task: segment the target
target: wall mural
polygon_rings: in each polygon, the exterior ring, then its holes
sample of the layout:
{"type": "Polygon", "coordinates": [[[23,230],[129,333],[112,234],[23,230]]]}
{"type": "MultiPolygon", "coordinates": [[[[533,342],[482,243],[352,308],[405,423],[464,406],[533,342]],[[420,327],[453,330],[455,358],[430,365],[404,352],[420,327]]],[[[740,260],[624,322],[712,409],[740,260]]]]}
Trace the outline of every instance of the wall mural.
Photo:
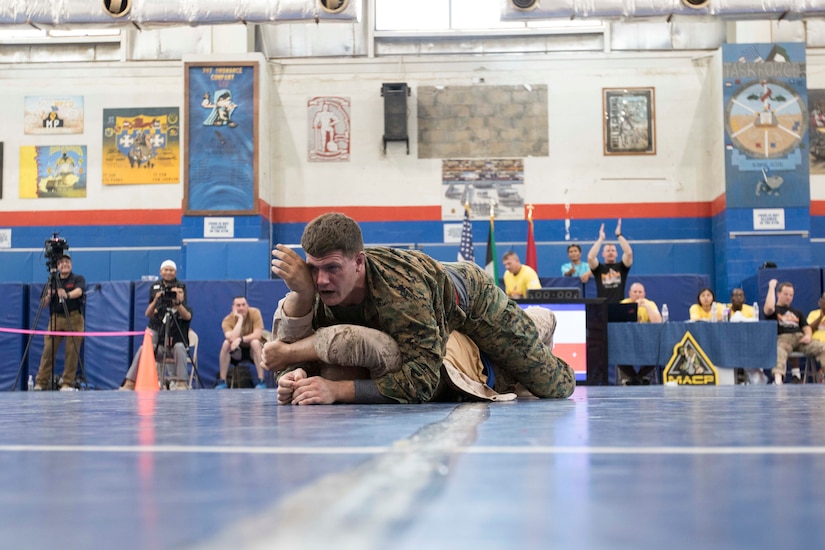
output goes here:
{"type": "Polygon", "coordinates": [[[20,167],[19,198],[86,198],[86,181],[87,163],[86,146],[78,146],[21,146],[20,151],[20,167]]]}
{"type": "Polygon", "coordinates": [[[167,184],[180,182],[180,124],[179,109],[175,107],[162,108],[103,109],[102,172],[102,184],[107,185],[136,184],[167,184]]]}
{"type": "Polygon", "coordinates": [[[84,101],[83,96],[26,96],[24,100],[24,133],[29,135],[46,134],[79,134],[84,132],[84,101]]]}

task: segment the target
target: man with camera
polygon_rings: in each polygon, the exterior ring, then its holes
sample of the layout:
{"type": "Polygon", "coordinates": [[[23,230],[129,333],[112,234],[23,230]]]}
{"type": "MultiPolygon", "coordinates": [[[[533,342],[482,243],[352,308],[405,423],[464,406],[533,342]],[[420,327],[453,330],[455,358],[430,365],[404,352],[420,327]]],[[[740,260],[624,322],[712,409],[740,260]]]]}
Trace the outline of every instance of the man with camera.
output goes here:
{"type": "MultiPolygon", "coordinates": [[[[186,370],[189,326],[192,318],[192,309],[187,305],[185,284],[176,278],[176,263],[171,260],[166,260],[161,264],[160,273],[161,279],[150,288],[149,303],[144,315],[149,319],[148,328],[151,330],[156,359],[162,359],[167,356],[174,357],[175,371],[169,389],[180,390],[188,390],[186,370]],[[160,338],[165,340],[159,345],[160,338]]],[[[121,390],[134,390],[140,357],[142,350],[142,345],[138,350],[127,373],[121,390]]]]}
{"type": "MultiPolygon", "coordinates": [[[[69,254],[64,248],[52,249],[47,248],[47,253],[55,263],[56,272],[51,274],[50,281],[41,298],[43,305],[48,302],[50,311],[49,330],[61,332],[83,332],[85,324],[82,311],[86,284],[84,276],[72,273],[72,261],[69,254]]],[[[35,390],[51,389],[55,354],[64,336],[45,335],[44,340],[44,347],[35,383],[35,390]]],[[[61,391],[73,391],[75,387],[75,380],[80,348],[83,340],[83,336],[67,336],[65,346],[65,359],[61,391]]]]}

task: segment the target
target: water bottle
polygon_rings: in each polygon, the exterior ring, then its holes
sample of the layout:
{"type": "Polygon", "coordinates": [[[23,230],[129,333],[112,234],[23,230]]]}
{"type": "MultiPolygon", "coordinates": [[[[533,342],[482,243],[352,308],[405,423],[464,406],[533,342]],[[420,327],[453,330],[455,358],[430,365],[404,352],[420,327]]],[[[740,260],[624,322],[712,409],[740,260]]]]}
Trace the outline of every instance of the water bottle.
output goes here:
{"type": "Polygon", "coordinates": [[[754,311],[754,319],[758,321],[760,317],[760,315],[757,302],[755,301],[752,306],[754,311]]]}
{"type": "Polygon", "coordinates": [[[34,389],[34,381],[32,375],[29,375],[28,377],[27,388],[28,391],[33,391],[34,389]]]}
{"type": "Polygon", "coordinates": [[[669,313],[667,304],[663,304],[661,312],[662,320],[663,323],[667,323],[669,320],[669,313]]]}
{"type": "Polygon", "coordinates": [[[723,309],[723,316],[722,320],[723,322],[727,322],[729,321],[730,313],[730,309],[727,304],[726,304],[723,309]]]}
{"type": "Polygon", "coordinates": [[[710,322],[716,322],[717,320],[717,304],[715,301],[712,305],[711,309],[710,322]]]}

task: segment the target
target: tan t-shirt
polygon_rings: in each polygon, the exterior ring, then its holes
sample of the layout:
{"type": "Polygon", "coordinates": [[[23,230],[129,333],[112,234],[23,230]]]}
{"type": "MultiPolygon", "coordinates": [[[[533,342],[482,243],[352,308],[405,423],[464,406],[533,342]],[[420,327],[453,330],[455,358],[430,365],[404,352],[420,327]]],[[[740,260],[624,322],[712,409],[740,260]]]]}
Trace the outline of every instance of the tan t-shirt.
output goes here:
{"type": "MultiPolygon", "coordinates": [[[[263,331],[264,325],[262,315],[259,309],[251,306],[248,309],[248,313],[243,323],[241,330],[241,337],[251,334],[254,330],[259,328],[263,331]]],[[[236,324],[236,317],[233,311],[222,320],[222,329],[224,333],[232,330],[236,324]]]]}

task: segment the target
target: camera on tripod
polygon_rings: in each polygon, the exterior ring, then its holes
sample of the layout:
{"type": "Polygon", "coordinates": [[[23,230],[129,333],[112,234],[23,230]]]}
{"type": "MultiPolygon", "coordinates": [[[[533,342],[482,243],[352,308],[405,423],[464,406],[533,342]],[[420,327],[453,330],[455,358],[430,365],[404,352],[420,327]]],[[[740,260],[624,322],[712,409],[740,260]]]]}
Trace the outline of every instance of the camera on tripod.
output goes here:
{"type": "Polygon", "coordinates": [[[177,304],[178,296],[175,290],[177,287],[173,286],[169,287],[164,286],[161,291],[160,304],[160,308],[174,308],[177,304]]]}
{"type": "Polygon", "coordinates": [[[58,232],[54,232],[52,236],[45,241],[44,248],[44,253],[46,257],[46,264],[49,271],[56,271],[58,262],[69,248],[67,240],[60,237],[58,232]]]}

